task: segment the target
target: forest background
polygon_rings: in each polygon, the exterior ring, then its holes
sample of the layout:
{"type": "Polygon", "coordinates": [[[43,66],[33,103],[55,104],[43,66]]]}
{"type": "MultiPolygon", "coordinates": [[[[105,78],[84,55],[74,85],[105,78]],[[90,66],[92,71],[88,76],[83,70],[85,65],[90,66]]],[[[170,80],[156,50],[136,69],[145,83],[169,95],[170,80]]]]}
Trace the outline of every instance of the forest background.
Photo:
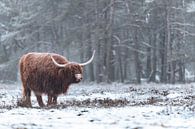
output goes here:
{"type": "Polygon", "coordinates": [[[195,81],[195,0],[79,0],[4,0],[0,0],[0,78],[1,82],[14,82],[18,80],[18,60],[24,54],[31,51],[42,52],[54,52],[63,55],[70,61],[83,62],[89,59],[93,50],[97,50],[93,63],[85,67],[85,81],[90,82],[98,82],[96,83],[106,82],[139,83],[144,82],[173,83],[182,83],[195,81]]]}

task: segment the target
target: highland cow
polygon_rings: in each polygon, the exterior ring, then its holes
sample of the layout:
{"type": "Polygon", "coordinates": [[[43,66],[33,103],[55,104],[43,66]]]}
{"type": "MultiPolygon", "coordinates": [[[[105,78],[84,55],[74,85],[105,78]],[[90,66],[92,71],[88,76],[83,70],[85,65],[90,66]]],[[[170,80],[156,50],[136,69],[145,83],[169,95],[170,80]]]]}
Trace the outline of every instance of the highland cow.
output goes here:
{"type": "Polygon", "coordinates": [[[19,63],[21,79],[23,88],[23,96],[20,102],[19,103],[20,106],[28,107],[32,107],[31,100],[31,91],[33,91],[37,99],[39,106],[41,107],[45,106],[42,99],[42,94],[44,94],[48,95],[48,100],[47,105],[56,105],[57,103],[57,99],[58,95],[66,93],[71,83],[78,83],[82,80],[83,70],[83,66],[87,65],[87,64],[91,63],[94,57],[95,51],[94,51],[92,56],[88,61],[84,63],[80,63],[70,62],[64,57],[60,55],[52,53],[29,53],[22,56],[19,63]]]}

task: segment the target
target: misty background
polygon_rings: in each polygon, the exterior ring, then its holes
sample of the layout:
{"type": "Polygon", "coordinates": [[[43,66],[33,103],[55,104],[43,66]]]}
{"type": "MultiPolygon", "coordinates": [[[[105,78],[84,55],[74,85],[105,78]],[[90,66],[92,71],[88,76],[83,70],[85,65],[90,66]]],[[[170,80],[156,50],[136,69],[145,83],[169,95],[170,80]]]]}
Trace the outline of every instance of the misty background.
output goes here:
{"type": "Polygon", "coordinates": [[[71,61],[84,62],[90,58],[93,50],[97,50],[93,63],[85,67],[84,77],[86,82],[95,82],[99,83],[104,82],[140,83],[145,81],[149,82],[170,83],[182,83],[195,81],[195,0],[0,0],[0,78],[1,82],[13,82],[18,81],[18,62],[20,57],[25,53],[34,51],[39,52],[54,52],[62,55],[71,61]]]}

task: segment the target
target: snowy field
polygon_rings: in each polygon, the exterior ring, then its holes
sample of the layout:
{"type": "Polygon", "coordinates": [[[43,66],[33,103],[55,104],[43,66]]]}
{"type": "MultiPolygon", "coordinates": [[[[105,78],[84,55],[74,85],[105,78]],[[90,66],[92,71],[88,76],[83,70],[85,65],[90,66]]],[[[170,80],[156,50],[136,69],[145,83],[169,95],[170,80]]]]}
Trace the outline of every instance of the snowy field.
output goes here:
{"type": "MultiPolygon", "coordinates": [[[[38,105],[34,95],[32,95],[32,102],[33,108],[23,108],[17,106],[17,102],[21,97],[21,84],[0,84],[0,129],[66,129],[64,128],[71,129],[153,129],[182,129],[187,128],[191,129],[195,128],[195,83],[190,84],[167,85],[153,84],[138,85],[126,84],[98,84],[80,84],[71,86],[66,95],[59,96],[58,101],[58,105],[54,107],[40,108],[38,105]]],[[[47,97],[44,95],[44,101],[47,101],[47,97]]]]}

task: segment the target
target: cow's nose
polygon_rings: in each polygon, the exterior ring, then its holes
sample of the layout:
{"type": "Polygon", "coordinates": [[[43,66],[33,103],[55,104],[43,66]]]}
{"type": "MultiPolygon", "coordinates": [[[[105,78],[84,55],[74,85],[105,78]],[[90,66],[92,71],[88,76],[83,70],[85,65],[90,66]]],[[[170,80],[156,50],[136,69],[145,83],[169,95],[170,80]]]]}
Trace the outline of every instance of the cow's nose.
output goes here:
{"type": "Polygon", "coordinates": [[[79,80],[81,81],[83,79],[82,76],[79,80]]]}
{"type": "Polygon", "coordinates": [[[82,75],[80,74],[75,74],[75,78],[80,81],[82,80],[82,75]]]}

